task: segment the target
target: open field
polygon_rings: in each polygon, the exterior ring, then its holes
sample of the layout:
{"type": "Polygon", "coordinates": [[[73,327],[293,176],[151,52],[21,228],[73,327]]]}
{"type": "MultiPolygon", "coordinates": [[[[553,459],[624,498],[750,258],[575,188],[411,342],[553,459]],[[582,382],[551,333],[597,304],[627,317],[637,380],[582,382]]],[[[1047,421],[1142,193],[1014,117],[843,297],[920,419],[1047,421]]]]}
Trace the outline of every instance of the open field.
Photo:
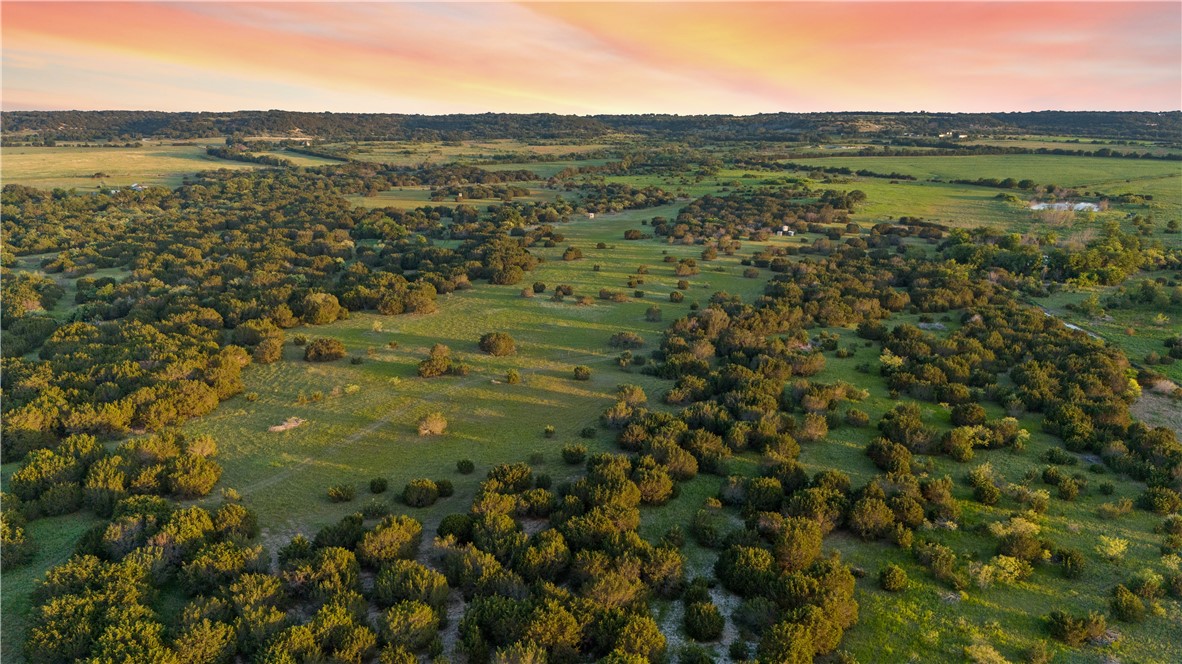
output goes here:
{"type": "Polygon", "coordinates": [[[1156,155],[1179,154],[1179,149],[1145,142],[1074,139],[1070,137],[1032,136],[1014,137],[972,139],[961,142],[970,145],[984,145],[1052,150],[1059,149],[1093,151],[1107,148],[1117,152],[1127,152],[1148,153],[1156,155]]]}
{"type": "Polygon", "coordinates": [[[340,163],[340,161],[331,159],[284,150],[275,150],[273,151],[258,152],[257,154],[270,156],[290,161],[297,165],[303,167],[315,167],[331,165],[340,163]]]}
{"type": "Polygon", "coordinates": [[[187,143],[183,145],[150,143],[138,148],[26,147],[5,147],[0,150],[0,158],[3,162],[3,182],[21,184],[44,189],[61,188],[81,191],[128,186],[134,184],[178,187],[186,175],[205,170],[228,169],[237,170],[256,169],[259,165],[218,159],[205,154],[206,143],[187,143]],[[106,174],[98,178],[93,176],[99,173],[106,174]]]}
{"type": "Polygon", "coordinates": [[[1128,159],[1045,155],[989,155],[985,156],[879,157],[841,157],[795,160],[800,163],[831,167],[867,168],[879,172],[897,172],[921,179],[938,178],[942,179],[1013,178],[1018,180],[1031,179],[1040,184],[1052,184],[1080,189],[1098,188],[1108,193],[1139,192],[1144,182],[1156,179],[1182,178],[1182,162],[1128,159]]]}
{"type": "MultiPolygon", "coordinates": [[[[1038,304],[1052,314],[1091,333],[1120,348],[1135,362],[1144,363],[1144,358],[1150,353],[1166,356],[1165,339],[1178,335],[1182,328],[1182,307],[1176,306],[1155,307],[1151,305],[1139,305],[1104,308],[1103,312],[1092,315],[1068,308],[1068,304],[1078,306],[1092,295],[1096,295],[1102,300],[1116,288],[1065,291],[1037,300],[1038,304]]],[[[1182,386],[1182,362],[1175,361],[1170,364],[1161,364],[1148,367],[1182,386]]]]}
{"type": "Polygon", "coordinates": [[[617,140],[624,141],[627,137],[610,138],[602,142],[578,143],[555,141],[542,141],[536,142],[506,139],[502,140],[436,142],[406,141],[367,141],[356,143],[332,143],[322,146],[327,150],[344,154],[355,159],[402,165],[456,161],[475,161],[491,159],[508,155],[532,155],[544,156],[594,152],[610,146],[617,140]]]}
{"type": "MultiPolygon", "coordinates": [[[[622,241],[623,229],[637,227],[640,219],[676,209],[671,206],[574,222],[564,227],[564,246],[537,251],[548,260],[517,286],[482,287],[441,297],[439,314],[388,317],[355,313],[345,322],[297,330],[311,337],[327,336],[342,340],[351,354],[367,357],[363,364],[308,364],[299,359],[303,350],[289,346],[286,362],[250,369],[246,391],[260,394],[253,404],[238,396],[190,427],[223,440],[224,485],[250,494],[259,481],[267,488],[248,498],[264,519],[299,513],[305,529],[314,529],[350,510],[327,502],[322,489],[339,481],[359,482],[384,473],[395,488],[416,477],[453,478],[458,498],[440,502],[442,513],[462,510],[481,476],[453,477],[456,460],[469,457],[482,469],[504,460],[526,460],[532,453],[545,455],[545,471],[558,476],[563,470],[559,454],[562,445],[579,441],[578,431],[596,423],[618,383],[638,383],[656,400],[670,383],[616,367],[618,351],[607,346],[608,337],[621,330],[638,330],[654,348],[664,324],[688,312],[691,301],[704,301],[718,289],[753,297],[762,287],[762,280],[741,278],[737,258],[720,258],[692,279],[684,304],[669,303],[667,294],[677,286],[670,264],[661,263],[662,250],[674,256],[697,256],[697,248],[622,241]],[[649,265],[644,298],[617,304],[597,299],[592,306],[551,302],[548,293],[524,300],[519,291],[534,281],[574,285],[575,295],[596,295],[601,287],[631,293],[624,283],[640,264],[649,265]],[[472,375],[424,380],[415,375],[416,365],[436,342],[451,346],[454,356],[472,366],[472,375]],[[517,340],[518,354],[508,358],[489,357],[475,347],[480,334],[506,330],[517,340]],[[418,418],[433,410],[441,410],[449,420],[449,434],[441,439],[419,438],[414,429],[418,418]],[[303,417],[309,423],[279,435],[265,430],[291,416],[303,417]],[[578,383],[570,377],[576,363],[592,367],[592,381],[578,383]],[[583,248],[585,259],[568,262],[560,260],[565,245],[583,248]],[[645,309],[654,304],[663,308],[664,323],[645,322],[645,309]],[[501,382],[510,367],[522,371],[522,384],[513,386],[501,382]],[[296,405],[298,394],[325,393],[322,402],[296,405]],[[558,428],[554,439],[543,438],[541,428],[548,423],[558,428]],[[362,387],[355,395],[342,392],[350,383],[362,387]],[[309,475],[318,478],[314,490],[307,485],[309,475]],[[367,432],[357,440],[348,438],[359,430],[367,432]],[[600,240],[613,249],[594,249],[600,240]]],[[[605,431],[588,444],[606,450],[614,447],[605,431]]]]}

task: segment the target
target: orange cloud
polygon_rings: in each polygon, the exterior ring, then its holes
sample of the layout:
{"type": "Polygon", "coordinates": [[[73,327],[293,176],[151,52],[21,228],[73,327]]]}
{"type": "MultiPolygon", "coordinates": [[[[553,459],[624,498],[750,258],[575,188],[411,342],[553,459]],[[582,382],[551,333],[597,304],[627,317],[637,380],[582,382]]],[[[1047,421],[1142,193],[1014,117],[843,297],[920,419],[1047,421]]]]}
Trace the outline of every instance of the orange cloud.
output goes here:
{"type": "Polygon", "coordinates": [[[1182,94],[1178,3],[813,3],[442,3],[57,3],[3,2],[4,107],[137,108],[227,110],[239,108],[440,113],[489,111],[743,113],[785,110],[1022,110],[1036,108],[1176,108],[1182,94]]]}

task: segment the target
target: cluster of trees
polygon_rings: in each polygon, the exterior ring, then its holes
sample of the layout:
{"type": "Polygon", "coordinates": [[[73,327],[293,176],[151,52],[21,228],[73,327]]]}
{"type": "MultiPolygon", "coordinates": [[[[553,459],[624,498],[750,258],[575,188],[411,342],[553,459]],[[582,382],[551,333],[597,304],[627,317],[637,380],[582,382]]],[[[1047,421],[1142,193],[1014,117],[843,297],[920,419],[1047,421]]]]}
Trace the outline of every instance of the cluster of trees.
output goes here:
{"type": "MultiPolygon", "coordinates": [[[[775,578],[802,542],[816,541],[806,552],[820,552],[820,537],[838,527],[866,540],[885,540],[908,550],[941,581],[958,590],[1020,580],[1048,562],[1057,563],[1068,576],[1080,574],[1082,554],[1047,542],[1034,523],[1018,518],[990,526],[998,554],[987,562],[975,562],[918,530],[926,524],[955,524],[961,515],[951,477],[935,478],[913,468],[914,455],[945,454],[964,462],[978,449],[1023,449],[1028,434],[1012,416],[992,420],[980,403],[993,401],[1013,413],[1042,412],[1044,429],[1061,438],[1067,450],[1097,454],[1116,470],[1150,484],[1141,505],[1163,515],[1182,507],[1182,498],[1173,487],[1182,469],[1182,447],[1173,431],[1132,422],[1127,405],[1140,393],[1124,355],[1019,302],[993,279],[989,269],[846,249],[822,259],[785,263],[754,306],[719,292],[705,308],[671,324],[649,371],[677,381],[664,400],[686,407],[674,416],[651,412],[622,398],[603,414],[604,424],[619,429],[618,442],[625,450],[666,463],[674,480],[705,471],[725,476],[730,455],[750,448],[762,453],[764,472],[757,478],[728,477],[720,490],[720,503],[740,508],[749,533],[729,532],[716,507],[707,506],[695,517],[690,533],[702,544],[723,549],[716,571],[721,581],[743,597],[766,596],[772,606],[762,630],[765,651],[774,631],[792,629],[795,643],[810,643],[802,633],[840,635],[842,610],[827,607],[823,624],[806,624],[797,599],[786,616],[775,578]],[[810,333],[812,327],[856,327],[860,336],[881,344],[880,368],[890,388],[913,398],[951,405],[953,428],[942,434],[925,421],[915,403],[906,402],[887,412],[877,424],[878,435],[866,452],[882,473],[859,489],[841,472],[827,470],[810,478],[796,460],[802,446],[825,440],[831,427],[866,424],[864,415],[845,405],[864,396],[856,387],[815,383],[807,379],[825,365],[819,350],[837,349],[827,335],[810,333]],[[960,328],[939,337],[911,325],[884,325],[893,312],[946,312],[959,309],[960,328]],[[791,547],[776,538],[789,528],[791,547]]],[[[976,500],[995,505],[1003,496],[1034,512],[1046,511],[1050,496],[1045,490],[1010,484],[984,465],[968,475],[976,500]]],[[[1088,489],[1086,477],[1060,474],[1053,469],[1043,476],[1065,501],[1088,489]]],[[[906,583],[893,574],[882,583],[897,589],[906,583]]],[[[1052,455],[1059,463],[1070,454],[1052,455]]]]}
{"type": "Polygon", "coordinates": [[[1160,241],[1149,241],[1135,234],[1122,231],[1118,222],[1109,222],[1099,236],[1092,239],[1082,249],[1058,242],[1050,234],[1031,242],[1017,234],[1002,234],[985,230],[970,232],[959,229],[951,231],[940,247],[945,257],[976,268],[997,268],[1007,271],[999,276],[1027,290],[1039,290],[1042,281],[1069,282],[1083,286],[1120,284],[1139,270],[1177,269],[1182,266],[1182,249],[1166,246],[1160,241]]]}
{"type": "Polygon", "coordinates": [[[789,162],[770,161],[766,164],[769,168],[816,172],[833,175],[868,177],[906,181],[913,181],[917,179],[913,176],[896,172],[885,173],[862,169],[855,170],[848,167],[824,167],[808,164],[789,162]]]}
{"type": "Polygon", "coordinates": [[[597,213],[604,212],[618,212],[623,210],[653,207],[671,202],[675,199],[674,195],[658,187],[650,186],[639,188],[626,183],[613,182],[611,183],[585,183],[579,186],[580,205],[589,212],[597,213]]]}
{"type": "Polygon", "coordinates": [[[109,517],[122,499],[138,496],[169,496],[180,499],[191,499],[208,495],[220,477],[222,469],[214,459],[217,454],[217,443],[209,436],[186,437],[173,433],[128,439],[112,451],[91,435],[77,434],[65,438],[52,448],[39,448],[28,453],[8,483],[10,493],[3,496],[3,548],[12,555],[1,558],[5,568],[26,563],[35,546],[26,536],[24,524],[29,520],[72,513],[86,508],[103,517],[109,517]]]}
{"type": "Polygon", "coordinates": [[[53,309],[65,294],[65,289],[52,278],[32,273],[6,274],[0,289],[0,323],[4,334],[3,355],[11,357],[19,357],[37,348],[56,330],[60,323],[47,313],[53,309]]]}
{"type": "Polygon", "coordinates": [[[223,147],[211,146],[206,149],[208,155],[221,159],[261,164],[270,166],[290,168],[295,167],[295,163],[290,160],[270,155],[252,153],[247,151],[244,146],[231,146],[223,147]]]}
{"type": "MultiPolygon", "coordinates": [[[[49,279],[25,276],[4,279],[5,354],[2,377],[4,458],[9,461],[76,432],[116,438],[137,427],[154,432],[207,412],[242,389],[240,373],[251,361],[268,362],[281,358],[284,330],[300,324],[320,326],[348,316],[350,310],[372,309],[384,314],[434,312],[437,294],[470,287],[473,279],[513,284],[538,262],[525,246],[553,233],[552,227],[532,230],[532,237],[512,237],[509,232],[523,223],[520,214],[449,212],[468,216],[445,231],[439,210],[369,210],[348,205],[335,181],[348,178],[351,165],[342,165],[330,175],[284,170],[247,173],[211,172],[178,189],[71,196],[10,185],[3,189],[4,252],[8,256],[52,252],[43,269],[78,277],[77,305],[63,325],[39,313],[59,301],[63,289],[49,279]],[[127,271],[121,279],[82,277],[93,270],[117,267],[127,271]],[[465,238],[455,250],[435,246],[431,239],[457,236],[465,238]],[[37,360],[23,357],[38,350],[37,360]]],[[[326,340],[307,347],[308,360],[334,359],[342,353],[326,340]]],[[[457,165],[448,172],[476,177],[457,165]]]]}
{"type": "Polygon", "coordinates": [[[837,153],[830,151],[799,153],[792,155],[801,158],[816,158],[846,156],[873,157],[979,156],[984,155],[1045,155],[1164,160],[1177,161],[1182,159],[1182,153],[1160,153],[1151,151],[1139,152],[1134,150],[1120,151],[1104,148],[1089,150],[1062,148],[1035,148],[981,144],[969,144],[943,140],[903,139],[891,138],[892,145],[914,146],[920,149],[908,149],[883,145],[878,148],[867,146],[855,152],[845,152],[837,153]]]}
{"type": "Polygon", "coordinates": [[[319,661],[366,662],[381,654],[382,661],[409,661],[416,652],[440,652],[438,630],[444,619],[449,585],[442,574],[413,560],[422,539],[422,524],[408,517],[372,515],[372,526],[358,513],[322,530],[311,540],[299,535],[277,551],[277,568],[254,540],[259,529],[251,512],[236,502],[227,502],[212,513],[200,507],[182,508],[153,496],[133,496],[116,502],[111,518],[84,536],[71,559],[49,571],[37,589],[25,647],[26,658],[34,662],[62,662],[91,659],[167,662],[194,661],[319,661]],[[160,612],[165,583],[184,604],[179,611],[160,612]],[[362,590],[362,570],[375,575],[371,590],[362,590]]]}
{"type": "Polygon", "coordinates": [[[736,239],[747,235],[755,239],[766,239],[771,232],[798,221],[829,224],[847,222],[849,207],[865,199],[863,192],[818,191],[801,186],[733,193],[725,196],[707,195],[693,201],[679,212],[675,220],[654,219],[652,223],[653,234],[686,242],[703,241],[707,239],[736,239]]]}
{"type": "Polygon", "coordinates": [[[602,453],[586,460],[586,475],[553,491],[546,476],[536,476],[526,464],[502,464],[489,471],[468,513],[446,517],[440,525],[438,544],[444,548],[442,567],[450,586],[459,589],[468,601],[459,629],[460,646],[471,661],[578,661],[587,657],[650,661],[663,655],[667,642],[652,617],[648,602],[654,597],[677,598],[684,588],[684,560],[675,547],[649,544],[636,533],[640,504],[666,498],[670,489],[652,491],[661,465],[602,453]],[[523,519],[544,519],[543,527],[528,535],[519,523],[523,519]]]}
{"type": "Polygon", "coordinates": [[[432,201],[441,201],[447,199],[461,200],[466,199],[498,199],[507,202],[516,197],[530,196],[531,191],[523,186],[496,183],[498,184],[477,184],[449,185],[435,188],[431,192],[430,197],[432,201]]]}
{"type": "MultiPolygon", "coordinates": [[[[518,138],[523,139],[590,139],[617,132],[683,140],[829,142],[836,136],[867,138],[866,124],[882,127],[869,137],[897,137],[906,134],[927,134],[952,130],[987,133],[1091,136],[1174,141],[1182,130],[1182,112],[1085,112],[1047,111],[1016,113],[877,113],[855,112],[817,113],[776,113],[747,116],[715,115],[621,115],[569,116],[549,114],[402,115],[398,114],[317,113],[272,110],[225,113],[134,111],[16,111],[4,117],[1,126],[6,138],[32,132],[34,140],[90,140],[106,138],[125,140],[132,137],[189,138],[235,135],[260,136],[291,135],[306,141],[309,136],[332,141],[400,140],[427,141],[518,138]]],[[[897,139],[900,144],[939,143],[922,139],[897,139]]]]}

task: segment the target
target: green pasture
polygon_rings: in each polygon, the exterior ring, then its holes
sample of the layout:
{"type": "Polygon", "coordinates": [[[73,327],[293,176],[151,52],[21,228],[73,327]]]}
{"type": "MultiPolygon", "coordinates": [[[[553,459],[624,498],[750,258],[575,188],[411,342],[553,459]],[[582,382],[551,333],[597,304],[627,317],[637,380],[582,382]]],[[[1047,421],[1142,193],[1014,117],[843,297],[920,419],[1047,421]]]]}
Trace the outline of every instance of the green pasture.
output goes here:
{"type": "Polygon", "coordinates": [[[1156,178],[1182,178],[1182,162],[1168,161],[1047,155],[968,155],[964,156],[880,157],[841,157],[793,160],[798,163],[830,167],[866,168],[878,172],[897,172],[923,179],[938,178],[942,179],[1013,178],[1018,180],[1030,179],[1040,184],[1053,184],[1076,188],[1100,188],[1107,193],[1120,193],[1139,190],[1133,183],[1156,178]]]}
{"type": "Polygon", "coordinates": [[[1156,155],[1177,154],[1179,149],[1143,141],[1115,141],[1100,139],[1077,139],[1072,137],[1039,136],[992,137],[961,141],[967,145],[988,145],[993,146],[1056,150],[1056,149],[1094,151],[1107,148],[1117,152],[1127,152],[1148,153],[1156,155]]]}
{"type": "Polygon", "coordinates": [[[65,147],[3,147],[0,151],[2,163],[2,180],[4,184],[14,183],[44,189],[63,188],[81,191],[126,187],[135,184],[175,187],[181,184],[185,176],[201,171],[223,169],[241,170],[259,168],[257,164],[219,159],[206,154],[204,143],[187,143],[180,145],[150,143],[138,148],[65,147]],[[95,178],[100,172],[105,176],[95,178]]]}
{"type": "MultiPolygon", "coordinates": [[[[1115,289],[1109,288],[1065,290],[1037,300],[1038,304],[1050,313],[1099,337],[1123,350],[1133,362],[1143,364],[1145,356],[1152,352],[1165,356],[1168,349],[1163,345],[1166,339],[1182,333],[1182,307],[1157,308],[1150,305],[1139,305],[1116,307],[1106,307],[1102,313],[1091,315],[1067,308],[1068,304],[1078,305],[1094,293],[1099,295],[1102,303],[1105,295],[1115,289]]],[[[1161,364],[1148,367],[1177,383],[1182,385],[1182,361],[1176,361],[1171,364],[1161,364]]],[[[1135,283],[1140,277],[1136,276],[1128,283],[1135,283]]]]}
{"type": "MultiPolygon", "coordinates": [[[[252,366],[246,373],[247,391],[259,394],[255,402],[237,396],[209,416],[188,425],[192,430],[214,434],[221,442],[224,486],[240,489],[265,522],[312,530],[359,506],[329,504],[323,492],[331,484],[348,481],[359,486],[373,476],[386,476],[397,489],[414,477],[450,478],[457,484],[457,497],[442,501],[432,516],[465,509],[480,476],[454,476],[455,461],[471,457],[483,472],[493,464],[542,454],[546,463],[538,470],[557,476],[567,471],[560,461],[561,446],[579,440],[579,430],[594,425],[618,383],[640,383],[655,401],[668,387],[667,382],[619,369],[615,360],[621,351],[608,347],[608,337],[621,330],[636,330],[655,348],[664,325],[689,311],[690,301],[705,302],[716,289],[741,294],[748,300],[762,288],[763,280],[742,278],[737,256],[706,263],[702,273],[691,278],[685,303],[671,304],[667,295],[677,287],[672,265],[661,261],[665,250],[676,257],[697,256],[701,248],[622,240],[623,230],[639,226],[639,219],[676,208],[601,216],[562,227],[567,240],[557,248],[537,250],[547,260],[517,286],[483,286],[441,297],[439,314],[389,317],[361,313],[328,326],[296,329],[288,333],[339,338],[363,363],[303,363],[300,349],[290,345],[286,360],[271,366],[252,366]],[[472,365],[470,376],[419,379],[414,370],[434,342],[450,345],[455,358],[472,365]],[[507,358],[490,358],[475,347],[480,334],[492,331],[507,331],[517,340],[518,354],[507,358]],[[418,418],[434,409],[444,413],[450,424],[447,436],[420,439],[414,429],[418,418]],[[641,264],[650,265],[642,298],[635,298],[625,283],[641,264]],[[283,433],[269,433],[266,428],[294,416],[308,420],[303,426],[283,433]],[[572,284],[576,296],[561,303],[549,301],[554,284],[572,284]],[[613,303],[597,298],[600,287],[628,293],[629,302],[613,303]],[[520,291],[537,280],[548,284],[547,293],[526,300],[520,291]],[[592,381],[574,382],[571,372],[578,363],[593,367],[592,381]],[[565,263],[560,256],[567,245],[580,246],[586,258],[565,263]],[[645,322],[645,310],[654,303],[662,307],[665,322],[645,322]],[[511,367],[523,373],[522,384],[510,386],[502,381],[511,367]],[[310,399],[315,392],[323,392],[323,400],[298,404],[300,392],[310,399]],[[553,424],[559,433],[550,440],[541,435],[544,425],[553,424]],[[578,295],[596,297],[593,305],[575,304],[578,295]],[[595,249],[600,240],[611,248],[595,249]]],[[[605,431],[586,443],[601,450],[614,447],[605,431]]]]}

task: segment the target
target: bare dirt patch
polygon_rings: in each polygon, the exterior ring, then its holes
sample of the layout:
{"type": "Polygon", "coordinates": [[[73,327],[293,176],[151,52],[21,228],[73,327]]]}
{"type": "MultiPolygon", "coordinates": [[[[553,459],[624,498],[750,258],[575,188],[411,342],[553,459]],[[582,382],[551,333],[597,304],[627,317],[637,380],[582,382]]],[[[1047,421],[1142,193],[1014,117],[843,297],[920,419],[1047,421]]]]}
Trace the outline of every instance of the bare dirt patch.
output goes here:
{"type": "Polygon", "coordinates": [[[1141,397],[1131,406],[1130,410],[1136,418],[1151,426],[1163,426],[1182,434],[1182,405],[1179,401],[1152,390],[1144,390],[1141,397]]]}
{"type": "Polygon", "coordinates": [[[277,425],[273,425],[268,428],[268,432],[283,432],[300,426],[307,421],[298,417],[290,417],[281,424],[277,425]]]}

